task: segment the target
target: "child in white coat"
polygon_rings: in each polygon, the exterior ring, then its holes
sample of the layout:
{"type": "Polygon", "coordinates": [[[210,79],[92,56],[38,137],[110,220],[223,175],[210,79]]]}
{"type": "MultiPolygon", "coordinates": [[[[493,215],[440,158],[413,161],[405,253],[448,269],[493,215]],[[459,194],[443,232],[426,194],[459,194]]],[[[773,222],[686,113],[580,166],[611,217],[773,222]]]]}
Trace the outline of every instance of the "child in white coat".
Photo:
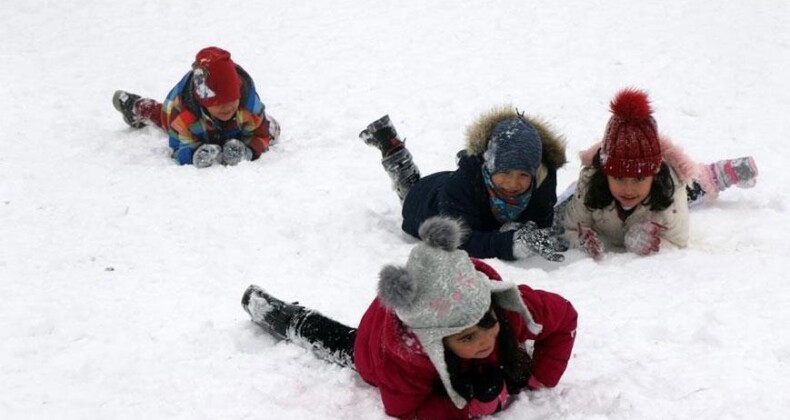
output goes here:
{"type": "Polygon", "coordinates": [[[556,208],[558,222],[566,229],[566,237],[571,245],[582,249],[596,260],[601,259],[607,246],[624,247],[627,251],[642,255],[650,255],[669,244],[681,248],[687,245],[689,234],[688,206],[706,199],[715,199],[719,192],[733,185],[746,188],[754,186],[758,172],[753,157],[724,160],[711,164],[701,164],[693,161],[668,139],[658,133],[646,93],[635,89],[626,89],[619,92],[610,105],[613,114],[608,123],[602,142],[595,144],[581,155],[583,166],[573,194],[556,208]]]}

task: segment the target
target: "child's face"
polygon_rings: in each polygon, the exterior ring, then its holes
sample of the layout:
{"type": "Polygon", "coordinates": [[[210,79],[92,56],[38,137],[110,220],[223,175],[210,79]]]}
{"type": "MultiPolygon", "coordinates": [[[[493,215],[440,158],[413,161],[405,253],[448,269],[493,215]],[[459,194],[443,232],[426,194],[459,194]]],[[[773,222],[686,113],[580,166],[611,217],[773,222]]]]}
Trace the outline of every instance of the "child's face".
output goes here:
{"type": "Polygon", "coordinates": [[[208,110],[212,117],[222,121],[227,121],[234,117],[238,109],[240,103],[238,99],[237,100],[216,105],[207,107],[208,110]]]}
{"type": "Polygon", "coordinates": [[[527,172],[520,170],[513,170],[508,172],[497,172],[491,176],[491,181],[499,192],[506,197],[514,197],[523,194],[530,188],[532,180],[531,175],[527,172]]]}
{"type": "Polygon", "coordinates": [[[630,209],[635,207],[645,200],[648,196],[651,189],[654,176],[636,178],[630,177],[615,177],[607,175],[609,189],[612,195],[620,204],[625,209],[630,209]]]}
{"type": "Polygon", "coordinates": [[[488,329],[484,329],[477,325],[471,327],[464,330],[459,333],[448,336],[443,339],[443,344],[457,356],[462,359],[482,359],[486,358],[493,352],[496,342],[496,338],[500,329],[500,324],[498,321],[495,325],[488,329]]]}

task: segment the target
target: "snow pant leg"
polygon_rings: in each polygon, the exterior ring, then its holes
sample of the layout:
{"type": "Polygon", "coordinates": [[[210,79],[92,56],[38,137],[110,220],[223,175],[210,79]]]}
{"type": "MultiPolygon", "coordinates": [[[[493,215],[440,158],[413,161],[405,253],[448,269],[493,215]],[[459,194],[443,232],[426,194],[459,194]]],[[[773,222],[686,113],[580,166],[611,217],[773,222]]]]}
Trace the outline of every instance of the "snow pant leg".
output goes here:
{"type": "Polygon", "coordinates": [[[148,98],[142,98],[135,103],[135,113],[138,117],[140,119],[146,122],[154,125],[164,130],[166,130],[163,124],[162,113],[162,104],[155,100],[148,98]]]}
{"type": "Polygon", "coordinates": [[[382,159],[382,165],[392,181],[393,188],[396,192],[402,203],[411,188],[420,178],[420,174],[419,170],[413,161],[412,156],[404,146],[403,148],[392,154],[382,159]]]}
{"type": "Polygon", "coordinates": [[[333,320],[313,310],[304,310],[295,316],[288,331],[288,339],[297,344],[312,351],[321,359],[347,367],[354,368],[354,346],[357,330],[333,320]]]}

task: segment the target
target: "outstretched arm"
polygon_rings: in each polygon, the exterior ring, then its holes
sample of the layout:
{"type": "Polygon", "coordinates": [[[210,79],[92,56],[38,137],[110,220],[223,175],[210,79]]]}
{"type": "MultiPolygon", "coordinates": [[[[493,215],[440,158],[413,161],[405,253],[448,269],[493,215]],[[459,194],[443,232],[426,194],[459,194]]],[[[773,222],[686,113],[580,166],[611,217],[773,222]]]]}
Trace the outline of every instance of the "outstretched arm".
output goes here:
{"type": "Polygon", "coordinates": [[[571,354],[575,339],[577,323],[577,313],[572,304],[560,295],[540,290],[535,290],[525,285],[518,285],[522,299],[537,323],[543,326],[542,331],[536,335],[528,331],[526,327],[519,331],[519,340],[523,342],[529,339],[535,340],[532,372],[535,379],[545,386],[552,387],[558,383],[566,368],[571,354]]]}

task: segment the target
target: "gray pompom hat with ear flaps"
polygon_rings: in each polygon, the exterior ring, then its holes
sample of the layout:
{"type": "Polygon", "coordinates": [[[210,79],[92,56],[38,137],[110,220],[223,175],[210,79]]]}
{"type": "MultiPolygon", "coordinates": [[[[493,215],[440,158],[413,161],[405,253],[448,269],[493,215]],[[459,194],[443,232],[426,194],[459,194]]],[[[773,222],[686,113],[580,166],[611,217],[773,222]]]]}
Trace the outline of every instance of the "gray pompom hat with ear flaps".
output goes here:
{"type": "Polygon", "coordinates": [[[517,312],[522,316],[529,330],[538,335],[543,327],[536,323],[523,301],[516,285],[512,282],[491,280],[484,274],[476,270],[467,253],[458,249],[465,231],[457,220],[441,217],[428,218],[420,227],[419,234],[423,241],[413,248],[404,267],[388,265],[381,270],[378,288],[379,298],[384,305],[393,310],[402,322],[412,330],[437,371],[451,400],[460,410],[468,402],[455,391],[451,384],[444,356],[443,338],[460,332],[477,324],[490,307],[492,297],[501,308],[517,312]]]}

